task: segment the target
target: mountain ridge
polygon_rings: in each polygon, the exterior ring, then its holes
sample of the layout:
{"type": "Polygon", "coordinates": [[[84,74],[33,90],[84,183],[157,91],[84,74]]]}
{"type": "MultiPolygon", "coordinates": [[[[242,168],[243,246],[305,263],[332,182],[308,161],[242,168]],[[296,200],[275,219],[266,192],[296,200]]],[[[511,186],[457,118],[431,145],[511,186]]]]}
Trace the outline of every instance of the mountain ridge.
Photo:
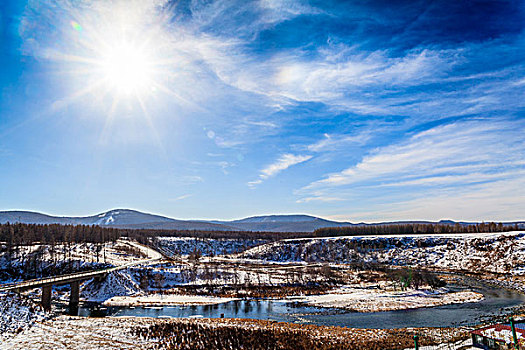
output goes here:
{"type": "MultiPolygon", "coordinates": [[[[298,232],[311,232],[319,228],[364,225],[411,224],[417,223],[426,224],[459,224],[464,225],[477,223],[464,221],[442,220],[437,222],[420,220],[406,221],[396,221],[373,223],[357,223],[333,221],[305,214],[262,215],[227,221],[223,220],[179,220],[160,215],[152,214],[130,209],[114,209],[89,216],[55,216],[32,211],[15,210],[9,211],[0,211],[0,224],[7,223],[48,224],[97,225],[104,227],[111,227],[127,229],[189,230],[243,231],[298,232]]],[[[515,221],[502,223],[506,225],[518,224],[520,228],[525,228],[525,221],[515,221]]]]}

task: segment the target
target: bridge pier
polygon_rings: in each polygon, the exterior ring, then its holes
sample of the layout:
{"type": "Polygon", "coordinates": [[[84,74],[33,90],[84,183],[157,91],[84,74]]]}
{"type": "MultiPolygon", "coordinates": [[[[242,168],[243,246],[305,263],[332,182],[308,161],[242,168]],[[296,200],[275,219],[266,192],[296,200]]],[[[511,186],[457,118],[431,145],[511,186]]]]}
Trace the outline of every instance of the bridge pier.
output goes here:
{"type": "Polygon", "coordinates": [[[44,310],[49,311],[51,310],[51,299],[52,285],[47,285],[49,286],[43,286],[42,289],[42,295],[41,304],[44,309],[44,310]]]}
{"type": "Polygon", "coordinates": [[[78,315],[79,303],[79,288],[80,282],[78,281],[72,281],[70,285],[71,294],[70,292],[69,310],[69,315],[76,316],[78,315]]]}

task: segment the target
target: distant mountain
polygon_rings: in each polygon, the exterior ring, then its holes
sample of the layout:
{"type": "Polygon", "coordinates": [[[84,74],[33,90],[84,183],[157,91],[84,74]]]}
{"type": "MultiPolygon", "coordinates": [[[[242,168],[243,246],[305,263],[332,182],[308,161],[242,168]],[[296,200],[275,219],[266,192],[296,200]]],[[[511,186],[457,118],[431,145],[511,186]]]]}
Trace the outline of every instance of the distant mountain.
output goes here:
{"type": "Polygon", "coordinates": [[[331,221],[308,215],[269,215],[267,216],[258,216],[250,217],[238,220],[228,221],[218,221],[215,223],[225,224],[229,226],[235,227],[240,230],[253,231],[291,232],[311,232],[319,228],[328,227],[332,227],[349,226],[354,224],[347,222],[339,222],[331,221]]]}
{"type": "Polygon", "coordinates": [[[341,223],[327,220],[312,216],[306,215],[269,215],[267,216],[255,216],[237,220],[229,221],[227,222],[232,223],[264,223],[301,222],[321,222],[341,224],[351,224],[349,223],[341,223]]]}
{"type": "MultiPolygon", "coordinates": [[[[337,227],[355,225],[380,225],[387,224],[436,223],[429,221],[408,221],[388,222],[365,224],[366,223],[355,224],[348,222],[338,222],[307,215],[277,215],[257,216],[236,220],[224,221],[180,220],[128,209],[115,209],[95,215],[83,217],[62,217],[52,216],[36,212],[22,211],[0,211],[0,223],[13,222],[40,224],[73,224],[96,225],[107,227],[134,229],[190,230],[245,231],[297,232],[311,232],[319,228],[328,227],[337,227]]],[[[525,222],[508,222],[503,224],[510,225],[518,224],[520,228],[525,229],[525,222]]],[[[452,225],[457,223],[451,220],[443,220],[438,223],[452,225]]],[[[458,222],[463,225],[474,223],[458,222]]]]}
{"type": "Polygon", "coordinates": [[[24,223],[47,224],[51,224],[55,223],[62,224],[82,224],[79,220],[81,218],[60,217],[56,217],[48,215],[35,212],[23,211],[2,211],[0,214],[0,224],[4,224],[8,222],[13,223],[17,222],[24,223]]]}
{"type": "Polygon", "coordinates": [[[9,222],[13,223],[17,222],[39,224],[71,224],[76,225],[80,224],[87,225],[97,225],[107,227],[138,229],[194,230],[234,230],[234,228],[207,222],[191,221],[178,220],[162,216],[140,212],[135,210],[125,209],[115,209],[97,215],[84,217],[58,217],[34,212],[22,211],[0,211],[0,223],[4,223],[9,222]]]}

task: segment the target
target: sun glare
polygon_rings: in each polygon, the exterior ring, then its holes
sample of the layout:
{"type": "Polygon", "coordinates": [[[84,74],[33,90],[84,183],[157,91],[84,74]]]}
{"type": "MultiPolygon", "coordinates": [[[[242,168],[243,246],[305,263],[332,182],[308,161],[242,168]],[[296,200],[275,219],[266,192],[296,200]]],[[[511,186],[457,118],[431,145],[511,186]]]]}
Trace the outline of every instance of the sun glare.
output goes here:
{"type": "Polygon", "coordinates": [[[150,88],[152,77],[152,61],[143,48],[127,43],[123,43],[114,47],[110,48],[107,52],[103,54],[101,65],[103,78],[106,83],[108,88],[121,95],[128,95],[134,93],[139,93],[150,88]]]}

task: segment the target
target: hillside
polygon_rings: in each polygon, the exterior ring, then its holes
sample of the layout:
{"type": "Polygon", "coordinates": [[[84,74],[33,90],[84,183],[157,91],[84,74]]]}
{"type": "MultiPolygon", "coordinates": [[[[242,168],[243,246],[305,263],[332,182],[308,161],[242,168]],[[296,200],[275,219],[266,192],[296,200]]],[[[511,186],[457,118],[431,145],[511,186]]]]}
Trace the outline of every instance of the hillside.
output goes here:
{"type": "MultiPolygon", "coordinates": [[[[111,227],[129,229],[183,230],[235,231],[274,232],[312,232],[317,229],[322,228],[362,225],[374,225],[420,223],[437,223],[429,221],[408,221],[353,224],[355,223],[332,221],[309,215],[274,215],[256,216],[230,221],[208,220],[179,220],[163,216],[127,209],[116,209],[94,215],[82,217],[64,217],[48,215],[36,212],[24,211],[0,211],[0,224],[5,223],[49,224],[96,225],[104,227],[111,227]]],[[[510,225],[517,223],[520,228],[525,228],[525,221],[503,223],[510,225]]],[[[438,223],[455,224],[452,220],[443,220],[438,223]]],[[[473,223],[457,222],[462,225],[473,223]]]]}

